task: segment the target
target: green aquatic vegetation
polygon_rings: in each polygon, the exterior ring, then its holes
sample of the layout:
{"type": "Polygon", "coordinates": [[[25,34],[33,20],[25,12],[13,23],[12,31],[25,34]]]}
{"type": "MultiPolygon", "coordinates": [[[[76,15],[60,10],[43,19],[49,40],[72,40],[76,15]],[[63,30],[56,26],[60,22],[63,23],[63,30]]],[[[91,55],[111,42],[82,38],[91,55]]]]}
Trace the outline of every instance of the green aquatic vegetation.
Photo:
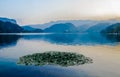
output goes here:
{"type": "Polygon", "coordinates": [[[49,51],[51,52],[37,53],[30,55],[23,56],[19,58],[18,64],[31,65],[41,66],[46,65],[55,65],[66,66],[64,67],[68,66],[81,65],[88,63],[92,63],[93,62],[91,58],[87,57],[83,56],[85,55],[79,54],[68,52],[63,52],[49,51]]]}

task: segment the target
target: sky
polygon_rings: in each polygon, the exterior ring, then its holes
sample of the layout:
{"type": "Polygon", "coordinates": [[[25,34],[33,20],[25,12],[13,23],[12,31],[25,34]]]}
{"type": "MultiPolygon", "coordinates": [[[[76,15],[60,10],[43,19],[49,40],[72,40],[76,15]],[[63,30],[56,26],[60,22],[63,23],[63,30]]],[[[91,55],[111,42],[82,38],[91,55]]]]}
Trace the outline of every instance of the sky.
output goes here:
{"type": "Polygon", "coordinates": [[[95,19],[99,20],[115,18],[119,18],[120,16],[120,0],[0,0],[0,17],[6,17],[16,19],[17,21],[20,25],[33,24],[37,24],[44,23],[52,21],[63,20],[91,20],[95,19]]]}

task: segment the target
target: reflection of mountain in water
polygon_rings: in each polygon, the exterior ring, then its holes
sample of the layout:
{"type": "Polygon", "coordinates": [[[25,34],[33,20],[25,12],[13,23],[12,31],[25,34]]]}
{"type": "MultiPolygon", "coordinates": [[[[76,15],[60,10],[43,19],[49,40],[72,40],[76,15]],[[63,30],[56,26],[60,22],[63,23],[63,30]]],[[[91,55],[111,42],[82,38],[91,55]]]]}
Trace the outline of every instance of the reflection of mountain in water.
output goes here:
{"type": "Polygon", "coordinates": [[[69,44],[67,43],[71,44],[70,43],[72,44],[77,37],[77,34],[47,34],[43,35],[29,35],[25,36],[27,35],[23,36],[24,39],[31,40],[41,40],[46,41],[51,43],[62,44],[69,44]]]}
{"type": "Polygon", "coordinates": [[[93,33],[91,34],[54,34],[40,35],[34,35],[30,36],[32,35],[23,36],[24,39],[31,40],[41,40],[46,41],[52,43],[58,44],[71,45],[96,45],[97,44],[104,45],[116,43],[114,41],[106,39],[107,38],[98,33],[93,33]]]}
{"type": "Polygon", "coordinates": [[[9,46],[15,46],[17,42],[20,37],[19,35],[0,35],[0,48],[3,48],[9,46]]]}
{"type": "Polygon", "coordinates": [[[41,34],[33,35],[35,34],[30,35],[32,34],[26,35],[21,35],[23,34],[19,35],[0,35],[0,48],[3,48],[9,46],[15,46],[19,38],[23,38],[24,40],[28,40],[32,41],[30,40],[44,41],[49,42],[54,44],[67,45],[98,45],[96,44],[101,45],[117,45],[118,42],[120,42],[120,35],[118,34],[112,34],[106,35],[108,34],[104,35],[106,34],[103,35],[102,33],[102,35],[98,33],[86,34],[69,34],[65,33],[67,34],[41,34]]]}
{"type": "Polygon", "coordinates": [[[120,42],[120,34],[104,34],[103,36],[107,38],[105,39],[107,39],[113,42],[120,42]]]}

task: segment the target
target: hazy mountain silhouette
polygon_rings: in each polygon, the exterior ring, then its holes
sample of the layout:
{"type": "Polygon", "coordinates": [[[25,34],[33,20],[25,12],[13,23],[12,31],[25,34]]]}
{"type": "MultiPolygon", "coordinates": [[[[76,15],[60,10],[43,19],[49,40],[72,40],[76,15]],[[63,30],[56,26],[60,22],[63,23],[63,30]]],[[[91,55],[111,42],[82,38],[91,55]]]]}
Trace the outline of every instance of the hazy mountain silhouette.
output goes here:
{"type": "Polygon", "coordinates": [[[100,32],[105,33],[120,33],[120,23],[115,23],[117,24],[113,24],[108,27],[100,32]]]}
{"type": "Polygon", "coordinates": [[[28,32],[33,33],[40,33],[44,31],[41,29],[33,28],[29,26],[23,26],[22,28],[25,30],[22,32],[27,32],[30,33],[28,32]]]}
{"type": "Polygon", "coordinates": [[[27,25],[23,25],[25,26],[29,26],[34,28],[45,29],[52,26],[53,25],[63,23],[71,23],[77,27],[80,26],[87,25],[91,26],[89,25],[93,25],[97,23],[98,23],[98,21],[90,20],[61,20],[57,21],[52,21],[47,23],[41,24],[27,25]]]}
{"type": "Polygon", "coordinates": [[[87,20],[64,20],[52,22],[47,23],[43,24],[33,25],[24,26],[22,27],[17,24],[16,20],[7,18],[2,18],[1,16],[0,21],[0,33],[21,33],[19,32],[24,33],[39,33],[43,32],[58,33],[82,33],[86,32],[89,33],[93,32],[92,33],[99,32],[103,32],[107,31],[106,32],[108,31],[109,34],[111,30],[112,34],[114,32],[119,32],[119,26],[115,26],[119,23],[120,23],[120,21],[116,20],[107,20],[103,21],[87,20]],[[113,29],[116,27],[118,29],[113,29]]]}
{"type": "Polygon", "coordinates": [[[46,32],[59,33],[70,33],[77,32],[77,29],[73,24],[69,23],[59,23],[61,24],[56,24],[51,26],[51,27],[45,29],[44,31],[46,32]]]}
{"type": "Polygon", "coordinates": [[[100,32],[101,31],[112,24],[114,24],[120,22],[120,21],[116,20],[103,20],[99,21],[95,20],[63,20],[59,21],[56,21],[43,24],[29,25],[28,26],[35,28],[43,29],[47,30],[45,29],[49,28],[54,25],[64,23],[70,23],[74,25],[76,28],[77,26],[76,32],[80,32],[78,33],[85,32],[100,32]]]}
{"type": "Polygon", "coordinates": [[[101,23],[97,24],[87,29],[86,32],[90,33],[93,32],[100,32],[101,31],[110,25],[110,23],[101,23]]]}
{"type": "Polygon", "coordinates": [[[17,24],[12,23],[10,22],[6,22],[0,21],[0,33],[19,33],[23,31],[23,29],[17,24]]]}
{"type": "Polygon", "coordinates": [[[2,17],[0,17],[0,21],[5,22],[9,22],[14,24],[18,24],[17,23],[15,19],[11,19],[2,17]]]}

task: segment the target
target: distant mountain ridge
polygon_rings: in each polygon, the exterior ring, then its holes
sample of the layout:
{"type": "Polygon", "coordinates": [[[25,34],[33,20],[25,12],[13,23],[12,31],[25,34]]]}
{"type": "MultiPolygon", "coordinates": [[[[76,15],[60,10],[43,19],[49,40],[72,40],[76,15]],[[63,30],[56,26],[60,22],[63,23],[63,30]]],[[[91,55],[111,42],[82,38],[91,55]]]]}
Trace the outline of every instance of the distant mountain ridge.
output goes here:
{"type": "Polygon", "coordinates": [[[27,33],[25,32],[30,33],[40,33],[44,31],[41,29],[33,28],[29,26],[23,26],[22,28],[25,30],[22,32],[27,33]]]}
{"type": "Polygon", "coordinates": [[[34,30],[35,30],[35,28],[28,26],[24,26],[21,28],[24,28],[24,30],[29,30],[27,31],[34,30]]]}
{"type": "Polygon", "coordinates": [[[90,33],[95,32],[99,32],[103,30],[101,29],[104,29],[111,25],[112,24],[120,22],[120,21],[116,20],[108,20],[102,21],[104,20],[99,21],[95,20],[97,21],[93,20],[62,20],[60,21],[56,21],[43,24],[33,25],[27,25],[34,28],[43,29],[43,30],[52,26],[56,24],[59,24],[64,23],[62,24],[66,23],[70,23],[74,25],[77,29],[76,30],[77,32],[81,33],[88,32],[86,33],[92,32],[90,33]]]}
{"type": "Polygon", "coordinates": [[[112,24],[108,23],[100,23],[98,24],[97,24],[87,29],[86,32],[91,33],[95,32],[99,32],[106,28],[110,25],[112,24]]]}
{"type": "MultiPolygon", "coordinates": [[[[4,18],[0,17],[0,33],[27,33],[25,32],[30,33],[41,33],[45,32],[49,33],[47,32],[52,33],[87,33],[85,32],[90,33],[92,33],[108,31],[113,30],[109,27],[111,26],[113,28],[115,27],[118,28],[120,27],[115,25],[119,23],[120,23],[120,21],[116,20],[107,20],[103,21],[87,20],[66,20],[51,22],[39,25],[33,25],[23,26],[19,26],[16,21],[17,20],[6,18],[4,18]]],[[[118,31],[120,29],[114,29],[118,31]]]]}
{"type": "Polygon", "coordinates": [[[106,21],[103,21],[97,24],[92,26],[90,28],[89,27],[87,31],[86,29],[86,32],[91,33],[96,32],[100,32],[104,29],[108,27],[113,24],[120,22],[120,21],[114,20],[110,20],[106,21]]]}
{"type": "Polygon", "coordinates": [[[48,32],[57,33],[72,33],[77,32],[76,29],[76,28],[73,24],[69,23],[60,23],[58,24],[53,25],[50,27],[45,29],[44,32],[48,32]]]}
{"type": "Polygon", "coordinates": [[[28,26],[22,27],[17,24],[16,20],[7,18],[0,17],[0,33],[27,33],[25,32],[30,33],[39,33],[43,32],[43,30],[34,28],[28,26]]]}
{"type": "Polygon", "coordinates": [[[90,26],[95,24],[99,21],[87,20],[61,20],[59,21],[54,21],[42,24],[38,24],[30,25],[23,25],[25,26],[29,26],[34,28],[45,29],[49,27],[50,27],[55,24],[66,23],[70,23],[76,26],[76,27],[85,25],[89,25],[90,26]]]}
{"type": "Polygon", "coordinates": [[[17,23],[15,19],[11,19],[2,17],[0,17],[0,21],[5,22],[9,22],[14,24],[18,24],[17,23]]]}
{"type": "Polygon", "coordinates": [[[102,30],[101,33],[120,33],[120,23],[116,23],[111,25],[105,29],[102,30]]]}
{"type": "Polygon", "coordinates": [[[22,29],[19,25],[9,22],[6,22],[0,21],[0,33],[19,33],[23,31],[23,27],[22,29]]]}

